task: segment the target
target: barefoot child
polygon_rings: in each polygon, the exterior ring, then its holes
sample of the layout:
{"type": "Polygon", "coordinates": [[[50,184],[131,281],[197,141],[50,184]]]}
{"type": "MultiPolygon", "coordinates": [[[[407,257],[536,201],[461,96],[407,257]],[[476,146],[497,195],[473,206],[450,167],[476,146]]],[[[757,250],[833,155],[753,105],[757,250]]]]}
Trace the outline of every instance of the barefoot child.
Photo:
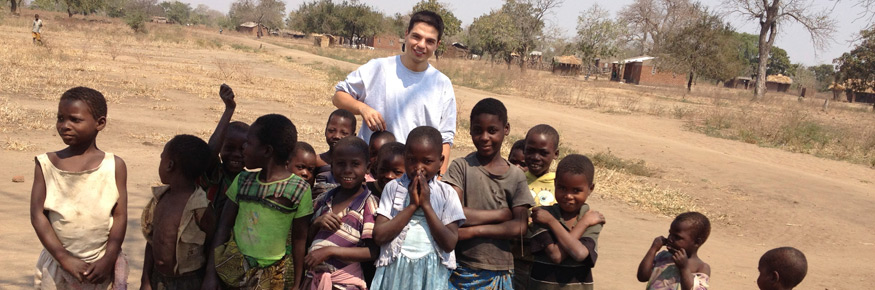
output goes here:
{"type": "Polygon", "coordinates": [[[593,182],[594,170],[592,162],[583,155],[573,154],[563,158],[557,167],[555,183],[556,204],[533,209],[532,220],[531,252],[534,253],[534,261],[526,289],[593,289],[593,279],[592,270],[597,259],[596,248],[599,234],[605,222],[604,216],[596,211],[591,211],[586,201],[595,187],[593,182]]]}
{"type": "Polygon", "coordinates": [[[205,171],[198,181],[198,185],[204,188],[215,214],[220,215],[227,198],[225,194],[232,181],[244,169],[243,153],[243,144],[245,143],[249,125],[240,121],[230,122],[236,107],[235,96],[231,88],[224,83],[220,87],[219,95],[225,106],[224,111],[208,143],[213,156],[220,156],[219,160],[215,158],[210,159],[215,161],[205,171]]]}
{"type": "Polygon", "coordinates": [[[313,224],[310,229],[312,243],[305,259],[308,269],[307,277],[312,279],[312,284],[303,286],[310,289],[363,289],[367,288],[361,263],[373,263],[377,256],[379,248],[373,242],[374,215],[377,208],[377,201],[364,184],[364,180],[368,165],[368,144],[354,136],[348,136],[337,142],[333,151],[332,162],[332,173],[340,184],[338,187],[324,194],[316,202],[313,224]]]}
{"type": "Polygon", "coordinates": [[[671,224],[668,238],[662,237],[657,237],[641,262],[638,269],[637,277],[640,282],[647,282],[647,289],[657,290],[668,289],[686,289],[704,290],[709,288],[710,266],[699,258],[697,253],[702,244],[706,241],[710,233],[710,223],[707,217],[697,212],[686,212],[677,216],[671,224]],[[658,252],[665,245],[666,250],[658,252]]]}
{"type": "Polygon", "coordinates": [[[289,171],[297,175],[306,181],[312,187],[315,180],[315,171],[317,160],[317,155],[313,147],[308,143],[299,141],[296,145],[288,166],[289,171]]]}
{"type": "Polygon", "coordinates": [[[101,151],[96,145],[96,138],[99,132],[105,128],[107,121],[107,108],[104,96],[98,91],[84,87],[76,87],[65,92],[61,97],[58,107],[56,129],[67,147],[59,151],[42,154],[35,158],[35,170],[30,212],[32,224],[40,241],[44,247],[36,266],[35,285],[36,289],[107,289],[110,285],[119,289],[126,288],[128,267],[121,250],[126,230],[127,216],[126,166],[124,161],[114,154],[101,151]]]}
{"type": "Polygon", "coordinates": [[[245,166],[250,169],[262,169],[255,172],[241,172],[233,181],[227,192],[228,199],[217,230],[215,242],[215,267],[207,267],[206,279],[215,279],[217,275],[226,287],[238,288],[277,289],[299,288],[303,271],[303,265],[308,227],[313,208],[309,187],[304,180],[288,171],[286,167],[289,157],[297,142],[297,132],[293,123],[285,117],[277,114],[270,114],[258,118],[251,126],[244,149],[245,166]]]}
{"type": "Polygon", "coordinates": [[[405,172],[404,160],[405,146],[398,142],[393,142],[383,145],[379,151],[374,165],[372,174],[376,180],[372,183],[373,187],[373,194],[378,197],[381,196],[383,190],[388,183],[393,180],[401,177],[405,172]]]}
{"type": "Polygon", "coordinates": [[[211,243],[215,227],[215,217],[204,190],[195,183],[210,163],[204,161],[214,158],[207,143],[197,137],[190,135],[177,135],[166,144],[162,153],[158,170],[160,180],[164,185],[151,188],[154,196],[143,211],[141,223],[147,243],[145,250],[144,261],[141,283],[143,289],[200,289],[204,281],[204,267],[207,263],[208,254],[206,250],[211,243]]]}
{"type": "Polygon", "coordinates": [[[508,162],[519,167],[523,172],[527,172],[527,167],[525,161],[525,139],[521,139],[513,143],[510,151],[507,158],[508,162]]]}
{"type": "Polygon", "coordinates": [[[807,272],[807,261],[805,255],[800,251],[792,247],[782,247],[767,251],[761,258],[758,265],[759,275],[757,281],[758,288],[761,290],[777,290],[792,289],[802,282],[807,272]]]}
{"type": "Polygon", "coordinates": [[[387,184],[381,197],[374,230],[374,241],[381,246],[379,258],[376,263],[377,269],[372,285],[374,290],[387,289],[446,289],[451,270],[456,267],[455,256],[453,251],[457,241],[457,231],[460,224],[464,223],[465,217],[457,195],[451,186],[436,179],[443,159],[441,133],[433,127],[421,126],[408,133],[405,156],[405,174],[387,184]]]}
{"type": "Polygon", "coordinates": [[[504,139],[509,133],[510,127],[507,121],[507,110],[500,101],[492,98],[487,98],[478,102],[471,111],[470,134],[477,151],[452,162],[444,180],[456,190],[464,207],[464,212],[467,219],[465,226],[459,229],[459,241],[456,247],[457,258],[459,265],[453,272],[450,278],[450,289],[512,289],[512,271],[514,267],[511,249],[511,239],[520,237],[525,233],[529,208],[534,204],[527,188],[524,174],[519,168],[511,164],[500,155],[501,147],[504,139]]]}
{"type": "Polygon", "coordinates": [[[325,129],[324,133],[329,150],[320,154],[317,160],[317,165],[315,174],[316,176],[313,192],[314,199],[337,186],[336,180],[332,177],[330,168],[332,151],[337,141],[345,137],[349,136],[355,132],[356,124],[355,116],[349,111],[342,109],[337,109],[330,114],[325,129]]]}

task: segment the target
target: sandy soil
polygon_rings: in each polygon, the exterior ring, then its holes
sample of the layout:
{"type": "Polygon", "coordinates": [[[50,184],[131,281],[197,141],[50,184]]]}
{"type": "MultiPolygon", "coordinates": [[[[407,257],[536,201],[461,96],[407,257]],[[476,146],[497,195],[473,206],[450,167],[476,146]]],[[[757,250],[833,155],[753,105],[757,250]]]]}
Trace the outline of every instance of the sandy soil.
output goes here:
{"type": "MultiPolygon", "coordinates": [[[[685,130],[681,121],[646,116],[604,114],[521,98],[456,87],[456,93],[462,112],[468,112],[478,99],[497,97],[507,104],[512,125],[512,134],[522,135],[532,124],[547,123],[558,128],[566,146],[584,154],[610,149],[617,156],[641,159],[660,170],[659,180],[691,194],[704,210],[715,215],[711,238],[700,250],[700,255],[712,268],[712,284],[717,289],[755,289],[758,256],[770,248],[789,245],[805,251],[809,261],[809,274],[799,289],[866,289],[875,287],[869,278],[873,271],[870,261],[875,260],[875,231],[871,225],[875,203],[875,170],[866,167],[727,140],[712,138],[685,130]]],[[[159,101],[147,98],[131,98],[109,106],[109,128],[99,136],[100,148],[123,157],[128,164],[129,212],[128,232],[123,248],[131,263],[130,286],[139,287],[144,241],[140,232],[139,216],[150,195],[149,187],[157,183],[156,167],[162,144],[141,136],[152,134],[165,135],[211,132],[220,113],[216,108],[221,105],[219,99],[196,98],[182,92],[161,90],[159,81],[153,81],[171,109],[151,110],[159,101]]],[[[52,129],[0,133],[0,139],[26,140],[36,147],[30,151],[0,151],[0,194],[5,202],[0,203],[3,268],[0,278],[0,289],[31,288],[33,267],[41,247],[28,220],[29,197],[33,168],[33,156],[42,152],[60,149],[62,144],[52,129]],[[25,183],[11,183],[12,176],[25,175],[25,183]]],[[[590,204],[606,215],[608,222],[600,239],[599,260],[594,274],[600,289],[634,289],[644,287],[634,278],[637,265],[655,236],[666,235],[671,218],[642,212],[622,203],[598,198],[598,187],[590,204]]],[[[242,120],[251,122],[257,115],[276,112],[286,114],[299,126],[318,128],[332,108],[328,105],[309,108],[277,102],[247,98],[244,92],[238,92],[238,109],[245,111],[242,120]]],[[[263,43],[266,53],[289,56],[302,63],[321,62],[352,70],[356,65],[263,43]]],[[[6,95],[21,107],[40,110],[54,110],[57,101],[6,95]]],[[[211,52],[195,51],[173,57],[206,61],[216,56],[211,52]]],[[[310,130],[300,137],[321,149],[326,148],[317,131],[310,130]]],[[[283,77],[290,83],[316,81],[306,74],[290,72],[283,77]]],[[[255,47],[262,45],[257,40],[223,35],[223,41],[240,43],[255,47]]],[[[223,59],[247,62],[245,54],[221,53],[223,59]]],[[[264,70],[283,71],[266,63],[264,70]]],[[[457,158],[465,152],[453,152],[457,158]]]]}

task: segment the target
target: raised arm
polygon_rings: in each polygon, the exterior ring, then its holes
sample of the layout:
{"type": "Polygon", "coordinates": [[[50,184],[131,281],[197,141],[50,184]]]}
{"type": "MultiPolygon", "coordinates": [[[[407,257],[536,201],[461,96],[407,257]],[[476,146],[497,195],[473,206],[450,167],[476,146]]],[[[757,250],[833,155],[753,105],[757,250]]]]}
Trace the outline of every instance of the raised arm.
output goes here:
{"type": "Polygon", "coordinates": [[[48,213],[45,209],[44,204],[46,197],[46,186],[40,163],[36,161],[31,197],[30,217],[32,225],[40,241],[46,250],[61,266],[64,270],[81,282],[88,267],[88,264],[70,254],[62,245],[47,217],[48,213]]]}
{"type": "Polygon", "coordinates": [[[235,96],[232,89],[226,84],[221,84],[219,94],[225,106],[224,111],[214,131],[209,140],[209,146],[212,151],[213,156],[217,156],[221,150],[230,121],[236,107],[235,96]]]}
{"type": "Polygon", "coordinates": [[[354,98],[353,96],[346,92],[338,90],[335,93],[332,99],[332,103],[338,108],[347,110],[355,114],[362,116],[362,119],[369,128],[373,131],[381,131],[386,130],[386,125],[381,113],[372,108],[366,104],[354,98]]]}
{"type": "Polygon", "coordinates": [[[655,238],[650,248],[647,252],[639,265],[637,273],[637,277],[640,282],[646,282],[650,279],[653,269],[655,256],[665,243],[665,237],[660,236],[655,238]]]}

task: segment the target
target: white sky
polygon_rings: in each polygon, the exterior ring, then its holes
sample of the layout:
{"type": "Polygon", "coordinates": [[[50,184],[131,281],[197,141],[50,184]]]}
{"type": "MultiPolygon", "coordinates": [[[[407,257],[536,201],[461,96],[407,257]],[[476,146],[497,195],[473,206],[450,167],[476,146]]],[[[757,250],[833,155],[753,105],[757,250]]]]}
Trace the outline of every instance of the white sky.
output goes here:
{"type": "MultiPolygon", "coordinates": [[[[853,47],[852,41],[857,33],[867,25],[867,19],[858,19],[858,12],[860,8],[854,6],[855,0],[843,0],[837,3],[833,0],[814,0],[820,7],[832,9],[832,14],[837,22],[838,28],[833,41],[824,50],[816,52],[812,45],[809,35],[800,24],[790,23],[785,26],[779,26],[779,34],[776,40],[776,45],[786,50],[790,56],[791,62],[812,65],[828,63],[853,47]]],[[[570,37],[576,33],[577,16],[595,3],[615,13],[633,1],[629,0],[564,0],[564,4],[548,16],[548,20],[565,30],[565,34],[570,37]]],[[[469,25],[474,18],[487,13],[491,10],[500,8],[504,0],[441,0],[449,5],[454,14],[461,20],[463,27],[469,25]]],[[[359,0],[380,10],[387,15],[392,15],[396,13],[407,13],[418,0],[359,0]]],[[[729,16],[725,18],[735,27],[737,31],[758,34],[758,23],[747,21],[736,16],[729,16]]],[[[194,8],[198,4],[206,4],[212,8],[226,13],[234,0],[180,0],[184,2],[191,3],[194,8]]],[[[286,2],[287,12],[297,9],[303,2],[310,2],[314,0],[282,0],[286,2]]],[[[720,6],[726,0],[699,0],[713,10],[722,11],[720,6]]]]}

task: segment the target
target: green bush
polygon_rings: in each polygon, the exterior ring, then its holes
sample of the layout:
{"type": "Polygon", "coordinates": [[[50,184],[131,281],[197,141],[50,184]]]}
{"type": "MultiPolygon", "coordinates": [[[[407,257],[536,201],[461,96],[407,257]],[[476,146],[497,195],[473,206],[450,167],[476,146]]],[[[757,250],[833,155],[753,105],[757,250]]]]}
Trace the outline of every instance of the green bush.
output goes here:
{"type": "Polygon", "coordinates": [[[134,32],[141,33],[145,33],[147,32],[145,23],[147,18],[145,14],[137,12],[128,14],[124,19],[126,23],[134,32]]]}

